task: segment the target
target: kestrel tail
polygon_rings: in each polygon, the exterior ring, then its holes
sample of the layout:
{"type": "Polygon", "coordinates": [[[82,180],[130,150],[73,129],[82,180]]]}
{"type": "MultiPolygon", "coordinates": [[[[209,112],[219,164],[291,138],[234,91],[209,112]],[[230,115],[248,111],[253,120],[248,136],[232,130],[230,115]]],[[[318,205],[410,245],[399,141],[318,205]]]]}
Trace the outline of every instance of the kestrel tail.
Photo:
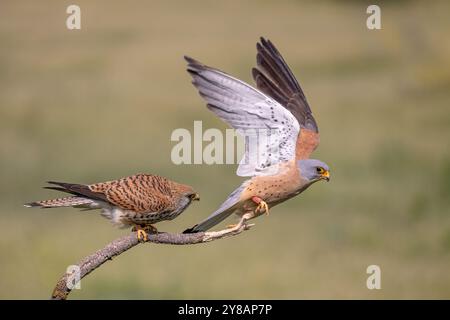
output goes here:
{"type": "Polygon", "coordinates": [[[237,175],[251,178],[242,183],[213,214],[203,221],[184,232],[195,232],[206,231],[234,213],[242,217],[244,221],[268,212],[270,208],[299,194],[316,182],[322,180],[329,181],[330,175],[328,166],[320,160],[309,159],[310,154],[315,150],[319,143],[319,135],[317,125],[305,96],[292,72],[279,52],[271,42],[261,37],[261,42],[257,44],[257,68],[253,68],[252,73],[257,89],[219,70],[207,66],[189,57],[184,57],[188,63],[188,71],[193,79],[193,84],[207,103],[207,107],[229,125],[243,133],[250,131],[268,132],[267,136],[246,135],[245,154],[238,167],[237,175]]]}
{"type": "Polygon", "coordinates": [[[179,215],[190,205],[193,200],[199,200],[199,196],[192,187],[175,182],[159,176],[147,174],[139,174],[115,180],[87,185],[49,181],[48,183],[54,185],[45,188],[69,193],[71,196],[48,200],[38,201],[26,204],[27,207],[53,208],[62,207],[73,207],[85,210],[102,209],[101,215],[107,218],[115,225],[119,227],[126,227],[133,226],[138,233],[138,238],[146,240],[146,231],[157,231],[152,225],[161,221],[174,219],[179,215]]]}

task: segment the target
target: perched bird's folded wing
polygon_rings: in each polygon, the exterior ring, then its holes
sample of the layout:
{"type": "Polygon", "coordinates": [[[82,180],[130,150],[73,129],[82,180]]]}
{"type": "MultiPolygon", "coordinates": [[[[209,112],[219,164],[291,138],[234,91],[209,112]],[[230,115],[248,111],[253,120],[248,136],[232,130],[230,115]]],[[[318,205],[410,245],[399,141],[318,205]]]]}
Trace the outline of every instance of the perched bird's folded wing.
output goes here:
{"type": "Polygon", "coordinates": [[[253,68],[252,73],[258,89],[274,99],[278,102],[293,114],[299,123],[301,128],[297,141],[296,154],[296,159],[302,159],[309,158],[310,154],[314,151],[319,143],[318,127],[312,113],[309,105],[301,88],[289,67],[275,46],[268,40],[261,38],[261,42],[257,44],[257,68],[253,68]]]}
{"type": "Polygon", "coordinates": [[[184,57],[188,63],[188,71],[193,78],[193,83],[197,88],[201,96],[206,100],[208,108],[244,136],[246,146],[244,156],[241,160],[237,172],[238,176],[250,176],[276,174],[267,167],[275,168],[274,164],[293,159],[295,155],[295,146],[300,127],[294,115],[272,98],[247,84],[225,73],[207,66],[189,57],[184,57]]]}
{"type": "Polygon", "coordinates": [[[161,213],[172,209],[172,203],[170,198],[171,192],[170,185],[170,181],[162,177],[146,174],[139,174],[112,181],[89,185],[89,188],[95,192],[102,193],[106,196],[108,202],[122,209],[131,210],[137,213],[161,213]]]}

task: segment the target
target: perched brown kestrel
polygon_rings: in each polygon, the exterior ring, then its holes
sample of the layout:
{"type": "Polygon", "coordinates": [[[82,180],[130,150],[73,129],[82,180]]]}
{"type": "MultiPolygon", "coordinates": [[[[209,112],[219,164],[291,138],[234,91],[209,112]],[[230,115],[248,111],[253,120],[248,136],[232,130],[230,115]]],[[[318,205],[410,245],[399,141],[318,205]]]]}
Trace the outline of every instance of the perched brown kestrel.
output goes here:
{"type": "Polygon", "coordinates": [[[189,186],[177,183],[156,175],[144,174],[138,174],[112,181],[86,185],[49,181],[48,184],[57,185],[43,188],[67,192],[73,196],[40,201],[24,204],[28,207],[53,208],[60,207],[68,207],[81,208],[85,210],[102,209],[101,215],[111,220],[114,225],[121,227],[133,226],[138,233],[139,240],[147,240],[146,230],[156,231],[152,224],[166,220],[172,220],[182,213],[194,200],[199,200],[199,195],[189,186]]]}
{"type": "Polygon", "coordinates": [[[216,69],[207,66],[189,57],[184,57],[188,63],[188,72],[192,75],[194,85],[207,103],[207,107],[229,125],[240,131],[265,129],[270,133],[268,137],[247,137],[244,157],[237,170],[237,175],[251,178],[243,182],[214,213],[202,222],[184,232],[198,232],[207,230],[234,213],[244,218],[244,221],[269,212],[269,208],[297,195],[319,180],[330,180],[329,167],[319,160],[308,159],[319,143],[318,127],[302,90],[282,56],[271,42],[261,38],[261,43],[257,43],[257,66],[252,71],[258,90],[244,82],[216,69]],[[258,144],[259,148],[255,148],[252,144],[258,144]],[[262,140],[265,145],[260,145],[262,140]]]}

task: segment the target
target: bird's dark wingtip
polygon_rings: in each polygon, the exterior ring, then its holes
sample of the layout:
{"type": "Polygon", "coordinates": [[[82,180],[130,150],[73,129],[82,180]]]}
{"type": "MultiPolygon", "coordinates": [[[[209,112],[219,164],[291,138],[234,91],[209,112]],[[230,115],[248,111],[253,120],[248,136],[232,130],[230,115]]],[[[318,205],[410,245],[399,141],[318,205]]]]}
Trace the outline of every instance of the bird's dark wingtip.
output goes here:
{"type": "Polygon", "coordinates": [[[191,63],[189,62],[194,61],[194,59],[186,55],[184,55],[183,58],[184,58],[186,62],[191,63]]]}
{"type": "Polygon", "coordinates": [[[61,182],[53,181],[47,181],[45,182],[49,184],[62,186],[66,183],[61,182]]]}
{"type": "Polygon", "coordinates": [[[265,46],[268,42],[269,42],[271,41],[266,38],[262,36],[261,35],[260,40],[261,44],[265,46]]]}
{"type": "Polygon", "coordinates": [[[202,63],[198,61],[193,58],[186,55],[184,55],[184,58],[186,62],[190,65],[204,66],[203,65],[202,63]]]}
{"type": "Polygon", "coordinates": [[[57,187],[45,186],[41,188],[47,189],[61,191],[68,191],[64,188],[60,187],[57,187]]]}

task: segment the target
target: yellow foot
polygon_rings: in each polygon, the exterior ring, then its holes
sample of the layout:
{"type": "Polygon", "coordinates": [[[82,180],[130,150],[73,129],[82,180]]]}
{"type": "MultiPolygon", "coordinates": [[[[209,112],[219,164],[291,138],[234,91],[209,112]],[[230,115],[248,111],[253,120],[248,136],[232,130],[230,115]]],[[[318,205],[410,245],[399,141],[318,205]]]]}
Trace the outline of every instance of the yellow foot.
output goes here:
{"type": "Polygon", "coordinates": [[[265,212],[267,216],[268,214],[269,216],[269,207],[267,203],[263,200],[260,198],[255,196],[255,197],[252,198],[252,201],[259,205],[256,208],[255,213],[256,211],[261,212],[265,212]]]}
{"type": "Polygon", "coordinates": [[[158,233],[158,231],[154,226],[150,225],[143,226],[139,225],[135,225],[132,229],[133,232],[137,232],[137,239],[141,242],[146,242],[148,239],[148,234],[151,233],[158,233]]]}
{"type": "Polygon", "coordinates": [[[146,231],[143,229],[138,229],[136,230],[137,234],[137,237],[138,241],[142,242],[146,242],[148,240],[148,236],[146,231]]]}
{"type": "Polygon", "coordinates": [[[238,225],[236,224],[229,224],[231,225],[227,225],[227,229],[231,229],[236,227],[238,225]]]}
{"type": "Polygon", "coordinates": [[[265,212],[268,217],[269,213],[269,208],[268,204],[264,201],[261,201],[257,208],[260,212],[265,211],[265,212]]]}

